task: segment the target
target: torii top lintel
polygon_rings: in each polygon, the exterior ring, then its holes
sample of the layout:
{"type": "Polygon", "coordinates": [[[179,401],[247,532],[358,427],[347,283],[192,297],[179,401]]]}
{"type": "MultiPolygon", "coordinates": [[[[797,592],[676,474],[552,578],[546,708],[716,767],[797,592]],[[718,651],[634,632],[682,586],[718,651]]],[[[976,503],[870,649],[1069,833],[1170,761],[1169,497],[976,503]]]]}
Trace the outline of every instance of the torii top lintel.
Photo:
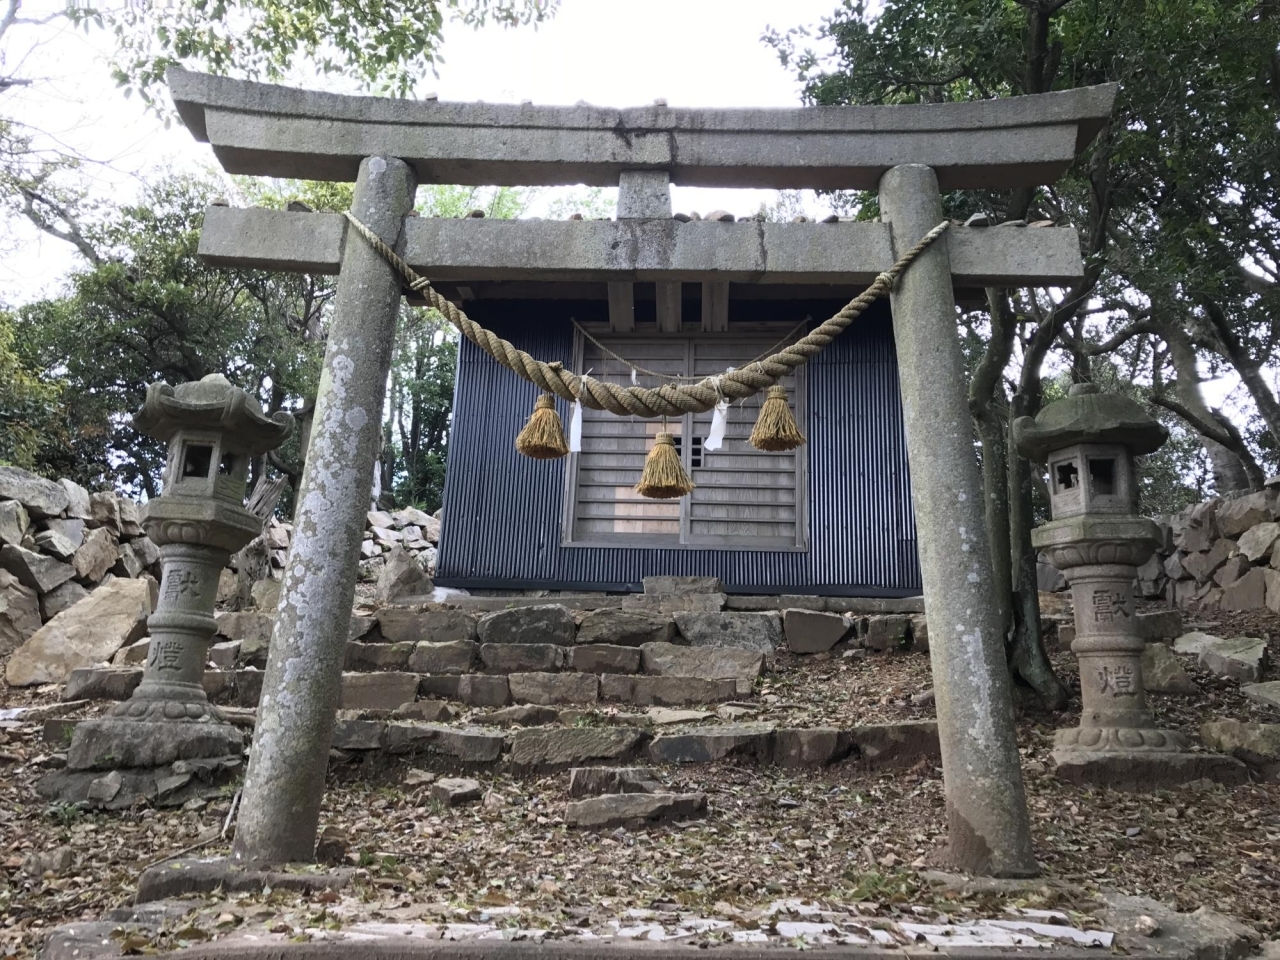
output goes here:
{"type": "Polygon", "coordinates": [[[197,140],[210,143],[225,171],[239,174],[354,182],[364,156],[397,156],[414,166],[420,182],[524,186],[574,184],[615,186],[622,170],[665,170],[673,184],[790,189],[874,189],[885,170],[903,163],[933,166],[941,189],[1007,188],[1047,184],[1060,177],[1103,126],[1111,112],[1117,86],[1104,85],[1038,95],[960,103],[863,107],[820,107],[728,109],[648,107],[626,109],[421,101],[331,94],[231,79],[172,68],[165,75],[180,115],[197,140]]]}

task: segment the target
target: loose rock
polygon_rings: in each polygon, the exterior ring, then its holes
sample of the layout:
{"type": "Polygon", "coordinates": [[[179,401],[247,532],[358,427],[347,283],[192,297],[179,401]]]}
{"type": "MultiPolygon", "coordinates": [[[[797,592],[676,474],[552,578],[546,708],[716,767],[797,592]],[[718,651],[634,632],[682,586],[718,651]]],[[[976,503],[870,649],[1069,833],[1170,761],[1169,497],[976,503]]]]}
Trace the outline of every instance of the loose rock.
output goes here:
{"type": "Polygon", "coordinates": [[[102,586],[43,626],[13,653],[6,667],[5,678],[11,686],[27,686],[44,683],[64,682],[73,669],[109,660],[117,650],[140,639],[145,634],[147,617],[152,611],[149,585],[143,580],[116,579],[102,586]]]}

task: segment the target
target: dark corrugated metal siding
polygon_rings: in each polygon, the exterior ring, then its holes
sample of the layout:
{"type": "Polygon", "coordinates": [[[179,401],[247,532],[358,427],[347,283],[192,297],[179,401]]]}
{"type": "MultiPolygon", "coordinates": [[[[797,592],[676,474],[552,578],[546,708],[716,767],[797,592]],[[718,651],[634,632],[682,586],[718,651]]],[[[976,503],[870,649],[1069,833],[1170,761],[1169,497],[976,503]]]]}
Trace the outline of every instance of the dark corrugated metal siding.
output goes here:
{"type": "MultiPolygon", "coordinates": [[[[473,588],[637,590],[647,575],[719,576],[732,592],[846,595],[898,595],[919,593],[920,586],[895,353],[887,305],[881,301],[808,365],[808,434],[810,550],[802,552],[561,547],[561,525],[565,461],[534,461],[517,454],[512,443],[532,410],[537,391],[464,341],[460,351],[444,500],[445,519],[437,583],[473,588]]],[[[562,318],[548,319],[543,309],[525,311],[510,303],[500,315],[483,320],[489,327],[541,360],[572,363],[572,327],[562,318]]],[[[568,409],[562,401],[559,411],[567,427],[568,409]]]]}

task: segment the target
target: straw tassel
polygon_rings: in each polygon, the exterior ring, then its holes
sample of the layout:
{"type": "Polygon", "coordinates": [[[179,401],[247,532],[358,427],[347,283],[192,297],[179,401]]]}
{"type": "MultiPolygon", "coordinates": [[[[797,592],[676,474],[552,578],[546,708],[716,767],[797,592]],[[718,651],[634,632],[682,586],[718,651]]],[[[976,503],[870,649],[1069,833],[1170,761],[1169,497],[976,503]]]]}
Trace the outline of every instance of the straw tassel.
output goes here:
{"type": "Polygon", "coordinates": [[[768,388],[767,397],[763,403],[756,423],[750,438],[750,443],[759,450],[775,452],[791,450],[806,443],[806,439],[799,429],[788,404],[786,391],[783,386],[776,384],[768,388]]]}
{"type": "Polygon", "coordinates": [[[566,456],[569,450],[560,418],[556,410],[554,396],[549,393],[542,393],[537,399],[534,410],[528,422],[517,437],[515,443],[516,448],[522,455],[541,460],[554,459],[566,456]]]}
{"type": "Polygon", "coordinates": [[[676,450],[673,433],[663,431],[656,435],[655,442],[647,457],[639,484],[634,489],[643,496],[652,499],[675,499],[690,493],[695,487],[682,466],[679,455],[676,450]]]}

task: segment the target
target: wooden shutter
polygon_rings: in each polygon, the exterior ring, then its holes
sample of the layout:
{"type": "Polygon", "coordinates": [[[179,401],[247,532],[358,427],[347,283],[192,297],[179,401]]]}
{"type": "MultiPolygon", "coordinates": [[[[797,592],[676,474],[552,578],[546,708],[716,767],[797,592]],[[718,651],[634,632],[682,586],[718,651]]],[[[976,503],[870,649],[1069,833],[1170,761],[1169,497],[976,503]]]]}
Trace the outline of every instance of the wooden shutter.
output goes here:
{"type": "MultiPolygon", "coordinates": [[[[635,491],[652,439],[661,428],[661,422],[619,417],[609,413],[583,408],[582,452],[575,456],[577,481],[572,540],[642,545],[680,545],[681,502],[648,500],[635,491]]],[[[668,374],[684,374],[686,367],[686,342],[681,339],[642,337],[603,341],[612,351],[645,368],[668,374]]],[[[630,385],[630,370],[604,355],[592,342],[583,339],[579,371],[589,371],[592,378],[630,385]]],[[[668,422],[668,428],[678,435],[683,432],[680,418],[668,422]]],[[[644,385],[657,386],[662,381],[645,377],[644,385]]]]}
{"type": "MultiPolygon", "coordinates": [[[[757,451],[747,442],[762,402],[760,395],[730,406],[725,444],[716,452],[701,449],[712,420],[711,412],[667,420],[667,429],[676,435],[683,462],[698,488],[688,497],[671,501],[648,500],[635,492],[645,458],[663,422],[618,417],[584,408],[582,452],[572,456],[567,474],[565,543],[583,545],[685,547],[689,548],[802,549],[806,546],[804,450],[779,454],[757,451]]],[[[778,342],[772,338],[734,338],[718,335],[617,337],[599,333],[596,338],[609,350],[639,366],[667,374],[715,375],[731,367],[742,367],[778,342]]],[[[630,385],[631,370],[579,334],[578,368],[601,380],[630,385]]],[[[803,375],[783,381],[798,420],[804,424],[803,375]]],[[[638,374],[639,384],[656,388],[662,380],[638,374]]]]}
{"type": "MultiPolygon", "coordinates": [[[[748,439],[756,422],[764,393],[730,405],[724,445],[717,452],[702,450],[700,439],[709,435],[712,412],[693,415],[691,434],[700,440],[690,449],[690,475],[697,487],[689,497],[687,541],[691,544],[747,544],[765,549],[800,546],[800,503],[803,450],[784,453],[762,452],[751,446],[748,439]]],[[[692,340],[691,370],[696,377],[723,373],[728,366],[743,367],[777,341],[732,340],[721,337],[692,340]]],[[[803,410],[795,409],[800,393],[795,375],[782,380],[799,423],[804,423],[803,410]]]]}

